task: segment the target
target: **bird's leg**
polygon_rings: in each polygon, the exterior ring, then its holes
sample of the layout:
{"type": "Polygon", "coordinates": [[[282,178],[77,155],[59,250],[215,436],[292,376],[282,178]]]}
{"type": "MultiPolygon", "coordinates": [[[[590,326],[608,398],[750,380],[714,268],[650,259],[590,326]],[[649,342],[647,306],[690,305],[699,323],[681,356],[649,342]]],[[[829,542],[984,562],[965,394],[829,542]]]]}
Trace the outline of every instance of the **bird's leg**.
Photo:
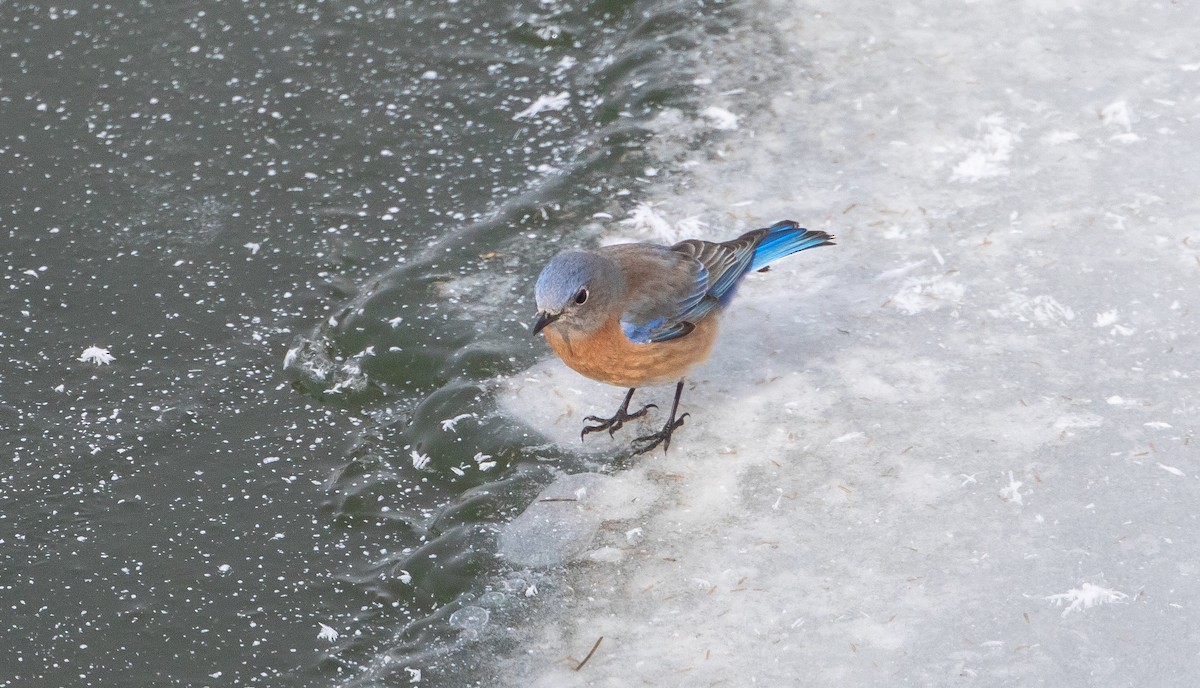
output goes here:
{"type": "Polygon", "coordinates": [[[642,454],[650,451],[662,443],[664,454],[668,450],[673,432],[684,424],[684,419],[690,414],[686,413],[676,419],[676,414],[684,385],[684,381],[680,380],[677,385],[670,417],[666,424],[658,433],[636,438],[633,443],[635,455],[642,454]]]}
{"type": "Polygon", "coordinates": [[[585,425],[581,433],[581,442],[586,434],[607,429],[611,437],[614,433],[622,427],[625,422],[644,416],[650,408],[658,408],[653,404],[645,405],[639,410],[631,414],[628,410],[629,405],[636,388],[630,388],[627,393],[622,404],[613,417],[607,419],[594,416],[587,416],[583,421],[588,422],[596,422],[596,425],[585,425]]]}

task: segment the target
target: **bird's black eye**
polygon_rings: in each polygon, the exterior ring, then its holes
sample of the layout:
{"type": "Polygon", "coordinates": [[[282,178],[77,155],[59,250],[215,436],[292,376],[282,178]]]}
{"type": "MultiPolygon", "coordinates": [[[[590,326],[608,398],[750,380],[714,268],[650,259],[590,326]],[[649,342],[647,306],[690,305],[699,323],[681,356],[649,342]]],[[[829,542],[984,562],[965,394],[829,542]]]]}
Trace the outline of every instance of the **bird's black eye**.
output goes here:
{"type": "Polygon", "coordinates": [[[583,287],[576,295],[574,299],[575,303],[581,305],[587,301],[589,294],[587,289],[583,287]]]}

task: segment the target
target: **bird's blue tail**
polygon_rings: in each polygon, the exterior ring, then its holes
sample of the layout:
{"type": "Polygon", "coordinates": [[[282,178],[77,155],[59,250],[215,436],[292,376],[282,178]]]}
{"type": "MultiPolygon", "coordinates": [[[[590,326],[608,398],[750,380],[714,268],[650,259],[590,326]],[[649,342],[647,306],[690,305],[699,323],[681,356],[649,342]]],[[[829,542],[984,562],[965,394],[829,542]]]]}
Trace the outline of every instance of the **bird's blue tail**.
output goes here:
{"type": "Polygon", "coordinates": [[[808,230],[799,226],[796,222],[785,220],[772,225],[756,247],[750,267],[750,271],[763,269],[775,261],[794,253],[819,246],[832,245],[834,237],[822,231],[808,230]]]}

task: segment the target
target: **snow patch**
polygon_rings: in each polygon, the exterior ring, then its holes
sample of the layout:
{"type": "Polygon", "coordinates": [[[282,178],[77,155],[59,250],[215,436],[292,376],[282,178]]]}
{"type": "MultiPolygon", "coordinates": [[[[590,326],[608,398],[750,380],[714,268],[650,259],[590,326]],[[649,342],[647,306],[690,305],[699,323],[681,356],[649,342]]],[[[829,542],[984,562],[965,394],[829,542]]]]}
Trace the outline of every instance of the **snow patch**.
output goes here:
{"type": "Polygon", "coordinates": [[[1007,175],[1009,172],[1007,164],[1015,146],[1020,140],[1019,136],[1006,128],[1006,118],[1000,114],[993,114],[981,118],[976,125],[978,140],[969,146],[972,150],[952,170],[951,181],[972,183],[991,178],[1007,175]]]}
{"type": "Polygon", "coordinates": [[[1081,612],[1086,609],[1105,604],[1122,602],[1128,598],[1127,594],[1085,582],[1078,588],[1073,588],[1064,593],[1044,597],[1056,606],[1068,605],[1061,615],[1064,619],[1072,612],[1081,612]]]}
{"type": "Polygon", "coordinates": [[[702,117],[709,121],[714,129],[730,131],[737,130],[739,117],[728,110],[715,106],[708,106],[699,112],[702,117]]]}
{"type": "Polygon", "coordinates": [[[904,287],[889,299],[890,305],[904,313],[911,315],[940,309],[947,306],[954,306],[962,302],[966,287],[944,275],[908,280],[904,287]]]}

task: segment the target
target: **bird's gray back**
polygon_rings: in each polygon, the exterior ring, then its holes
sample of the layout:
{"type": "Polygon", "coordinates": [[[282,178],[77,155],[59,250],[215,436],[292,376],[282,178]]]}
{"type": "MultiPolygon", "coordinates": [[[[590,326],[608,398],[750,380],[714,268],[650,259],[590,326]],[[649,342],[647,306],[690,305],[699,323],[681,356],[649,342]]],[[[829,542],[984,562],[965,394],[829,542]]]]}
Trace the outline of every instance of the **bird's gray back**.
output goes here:
{"type": "Polygon", "coordinates": [[[707,287],[707,272],[699,262],[667,247],[645,243],[633,243],[605,247],[599,250],[614,259],[621,268],[628,286],[625,297],[627,303],[622,320],[640,326],[662,319],[673,320],[703,297],[707,287]]]}

